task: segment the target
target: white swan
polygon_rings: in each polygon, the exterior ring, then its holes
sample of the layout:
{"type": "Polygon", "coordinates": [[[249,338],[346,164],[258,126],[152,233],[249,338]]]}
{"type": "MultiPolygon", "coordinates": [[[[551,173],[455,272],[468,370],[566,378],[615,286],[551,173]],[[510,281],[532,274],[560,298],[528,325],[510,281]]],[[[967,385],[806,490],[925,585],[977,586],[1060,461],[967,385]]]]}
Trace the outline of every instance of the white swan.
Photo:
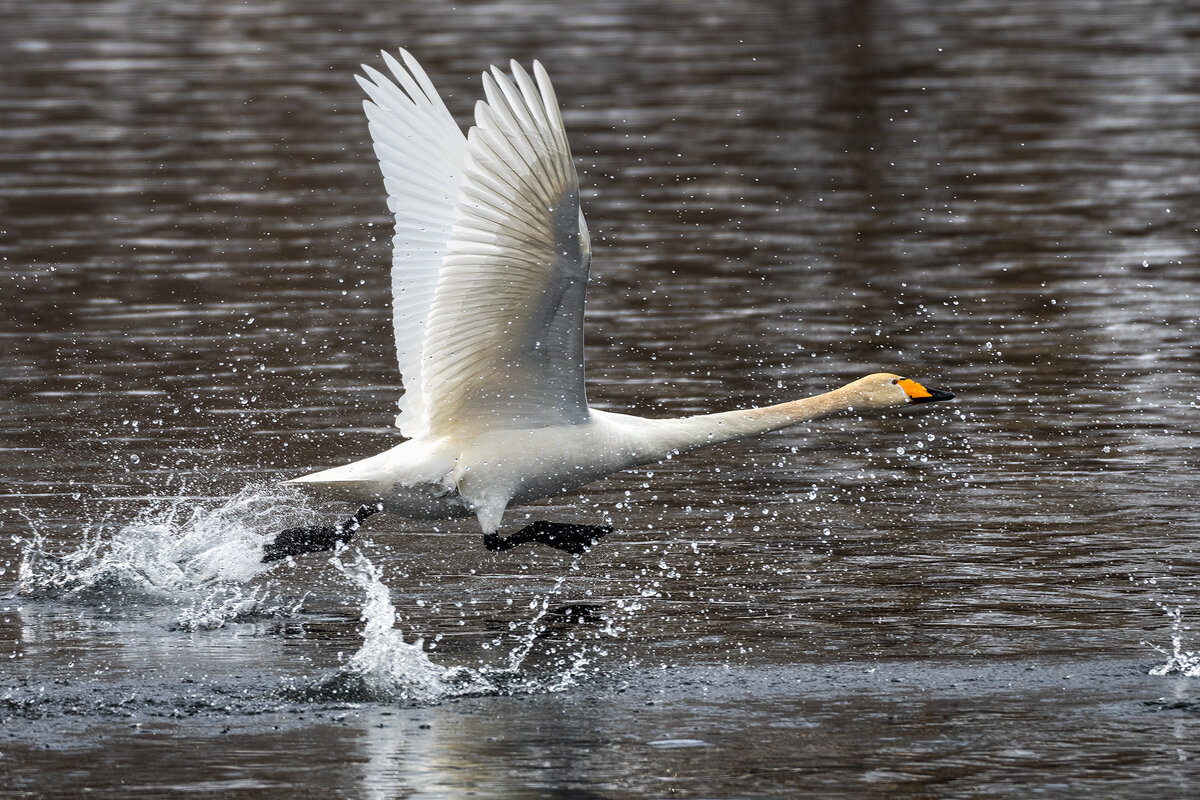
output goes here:
{"type": "Polygon", "coordinates": [[[496,68],[482,76],[486,99],[475,106],[475,124],[464,137],[417,60],[401,49],[402,64],[385,52],[383,57],[396,82],[364,65],[369,80],[357,78],[371,99],[363,102],[396,223],[392,275],[395,336],[404,389],[396,424],[407,441],[377,456],[283,482],[364,505],[353,519],[332,528],[292,529],[268,546],[268,559],[329,547],[351,535],[365,516],[378,509],[420,520],[475,515],[492,550],[536,540],[578,553],[608,529],[538,523],[505,540],[496,535],[507,507],[570,490],[610,474],[706,446],[771,431],[841,411],[882,409],[953,397],[893,374],[873,374],[825,394],[768,407],[666,420],[648,419],[589,408],[584,392],[583,311],[590,258],[589,235],[580,208],[580,192],[555,94],[543,67],[535,60],[532,77],[513,61],[511,79],[496,68]]]}

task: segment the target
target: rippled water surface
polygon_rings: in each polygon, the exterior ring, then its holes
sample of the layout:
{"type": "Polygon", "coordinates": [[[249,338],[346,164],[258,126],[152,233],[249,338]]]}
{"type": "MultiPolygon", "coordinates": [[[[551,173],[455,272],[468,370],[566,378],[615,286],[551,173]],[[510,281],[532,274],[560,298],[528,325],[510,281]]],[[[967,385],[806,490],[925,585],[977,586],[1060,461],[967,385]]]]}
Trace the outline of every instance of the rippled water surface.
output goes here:
{"type": "Polygon", "coordinates": [[[0,657],[0,796],[443,797],[1195,797],[1199,775],[1200,645],[1189,627],[1199,616],[1200,361],[1200,14],[1190,2],[961,2],[208,3],[49,0],[0,6],[0,657]],[[884,368],[957,392],[957,400],[876,418],[829,420],[617,476],[509,516],[611,524],[619,530],[581,559],[534,547],[487,553],[473,523],[418,524],[379,515],[347,551],[263,567],[256,549],[275,530],[345,515],[273,487],[275,480],[366,456],[398,442],[390,423],[399,391],[388,310],[389,222],[352,72],[401,44],[421,59],[465,125],[487,64],[542,59],[554,77],[583,182],[595,253],[587,319],[590,400],[597,407],[668,416],[794,399],[884,368]]]}

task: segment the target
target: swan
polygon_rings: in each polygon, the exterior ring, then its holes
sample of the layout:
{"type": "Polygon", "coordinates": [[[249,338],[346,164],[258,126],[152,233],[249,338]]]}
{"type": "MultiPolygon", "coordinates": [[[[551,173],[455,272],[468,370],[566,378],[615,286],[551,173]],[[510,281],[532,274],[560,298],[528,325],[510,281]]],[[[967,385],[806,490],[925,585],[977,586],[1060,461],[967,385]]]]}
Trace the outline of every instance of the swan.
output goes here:
{"type": "Polygon", "coordinates": [[[369,66],[356,78],[368,96],[364,106],[395,224],[392,275],[394,337],[404,387],[395,424],[407,440],[379,455],[281,482],[322,497],[361,504],[354,516],[338,525],[288,529],[265,546],[264,561],[331,548],[351,537],[365,518],[380,510],[421,521],[476,516],[487,548],[500,551],[533,540],[573,553],[583,552],[611,529],[538,521],[507,537],[498,534],[507,507],[564,492],[617,472],[717,444],[769,432],[841,412],[866,412],[950,399],[953,395],[891,373],[875,373],[823,394],[765,407],[669,419],[650,419],[588,407],[584,382],[583,311],[590,259],[589,233],[580,208],[580,189],[554,90],[542,65],[535,60],[532,76],[513,60],[510,76],[495,66],[483,74],[484,99],[475,105],[475,123],[464,137],[421,65],[403,49],[399,59],[382,53],[392,78],[369,66]]]}

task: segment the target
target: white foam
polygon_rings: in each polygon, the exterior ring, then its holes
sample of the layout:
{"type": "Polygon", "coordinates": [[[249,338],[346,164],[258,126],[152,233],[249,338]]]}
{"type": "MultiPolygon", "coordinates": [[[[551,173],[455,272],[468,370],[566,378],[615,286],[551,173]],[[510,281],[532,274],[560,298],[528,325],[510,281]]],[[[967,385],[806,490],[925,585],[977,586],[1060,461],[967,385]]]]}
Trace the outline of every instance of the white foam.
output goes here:
{"type": "Polygon", "coordinates": [[[1172,627],[1172,651],[1168,654],[1164,649],[1151,645],[1160,652],[1168,655],[1168,660],[1163,664],[1153,668],[1149,671],[1150,675],[1161,676],[1176,674],[1186,677],[1200,677],[1200,654],[1182,649],[1183,634],[1182,611],[1179,606],[1173,609],[1163,608],[1173,618],[1172,627]]]}
{"type": "MultiPolygon", "coordinates": [[[[37,530],[25,541],[15,591],[21,597],[108,606],[164,605],[178,609],[175,626],[188,631],[209,630],[252,618],[298,615],[302,600],[280,594],[262,576],[288,561],[261,564],[263,545],[281,529],[311,523],[315,516],[296,492],[275,487],[249,487],[227,501],[206,501],[171,498],[132,521],[87,523],[74,550],[57,555],[37,530]]],[[[396,627],[397,614],[378,568],[356,547],[354,559],[343,561],[345,549],[336,551],[331,562],[364,593],[362,645],[336,674],[307,690],[315,695],[368,700],[429,702],[469,694],[560,692],[576,684],[596,655],[606,655],[605,643],[620,639],[628,623],[643,607],[640,599],[620,600],[602,617],[603,627],[564,625],[564,614],[551,603],[562,594],[566,579],[560,577],[549,591],[530,598],[528,622],[511,625],[514,634],[498,664],[442,667],[431,660],[420,637],[409,643],[396,627]]],[[[485,651],[502,646],[499,638],[483,646],[485,651]]]]}
{"type": "Polygon", "coordinates": [[[232,622],[269,617],[290,617],[298,614],[306,597],[289,600],[275,596],[269,586],[246,589],[239,584],[213,586],[206,595],[180,612],[177,619],[177,627],[187,631],[211,630],[223,627],[232,622]]]}
{"type": "Polygon", "coordinates": [[[271,598],[267,586],[245,591],[242,585],[271,568],[261,563],[263,542],[306,510],[294,492],[273,488],[250,487],[224,502],[198,502],[175,497],[132,521],[90,523],[81,533],[82,542],[66,554],[53,554],[37,529],[24,546],[15,591],[20,596],[99,605],[153,603],[186,605],[178,624],[187,629],[212,628],[236,619],[254,615],[283,613],[293,606],[271,598]]]}
{"type": "MultiPolygon", "coordinates": [[[[535,675],[523,672],[547,629],[551,600],[560,593],[565,579],[558,579],[550,592],[530,600],[529,608],[533,613],[515,644],[509,650],[502,665],[472,667],[437,665],[429,656],[420,637],[408,642],[396,627],[397,613],[378,569],[361,551],[356,551],[352,563],[342,562],[342,550],[335,555],[334,564],[364,591],[362,645],[336,673],[313,688],[314,696],[378,702],[403,701],[427,703],[462,695],[558,692],[575,685],[594,655],[604,650],[595,642],[582,642],[572,635],[556,641],[551,650],[557,653],[554,663],[537,668],[535,675]]],[[[601,639],[616,635],[610,627],[594,635],[601,639]]]]}
{"type": "Polygon", "coordinates": [[[405,642],[402,632],[395,629],[396,613],[387,588],[380,579],[379,570],[361,552],[357,552],[354,562],[348,566],[337,560],[338,568],[363,589],[366,596],[361,617],[366,623],[362,632],[363,644],[341,670],[344,676],[358,679],[365,694],[375,699],[415,700],[422,702],[432,702],[447,696],[453,691],[446,670],[433,663],[423,649],[423,640],[418,638],[412,643],[405,642]]]}

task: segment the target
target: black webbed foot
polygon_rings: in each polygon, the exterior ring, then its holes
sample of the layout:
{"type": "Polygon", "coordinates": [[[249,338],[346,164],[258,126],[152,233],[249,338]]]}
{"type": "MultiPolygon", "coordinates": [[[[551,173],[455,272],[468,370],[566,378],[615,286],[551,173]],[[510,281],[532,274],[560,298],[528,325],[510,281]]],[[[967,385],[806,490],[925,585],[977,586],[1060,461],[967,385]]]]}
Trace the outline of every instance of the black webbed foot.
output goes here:
{"type": "Polygon", "coordinates": [[[267,563],[288,557],[305,553],[331,550],[335,548],[338,541],[345,541],[349,538],[339,525],[332,526],[310,526],[287,529],[277,535],[274,541],[264,545],[262,562],[267,563]]]}
{"type": "Polygon", "coordinates": [[[366,518],[382,510],[382,503],[363,504],[351,518],[332,526],[309,526],[287,529],[277,535],[273,541],[263,546],[262,564],[292,556],[306,553],[333,550],[339,542],[349,542],[366,518]]]}
{"type": "Polygon", "coordinates": [[[602,538],[612,532],[614,528],[607,526],[592,526],[557,523],[541,520],[533,523],[507,537],[502,537],[496,534],[484,535],[484,542],[487,549],[494,551],[505,551],[525,543],[538,542],[577,555],[584,554],[602,538]]]}

